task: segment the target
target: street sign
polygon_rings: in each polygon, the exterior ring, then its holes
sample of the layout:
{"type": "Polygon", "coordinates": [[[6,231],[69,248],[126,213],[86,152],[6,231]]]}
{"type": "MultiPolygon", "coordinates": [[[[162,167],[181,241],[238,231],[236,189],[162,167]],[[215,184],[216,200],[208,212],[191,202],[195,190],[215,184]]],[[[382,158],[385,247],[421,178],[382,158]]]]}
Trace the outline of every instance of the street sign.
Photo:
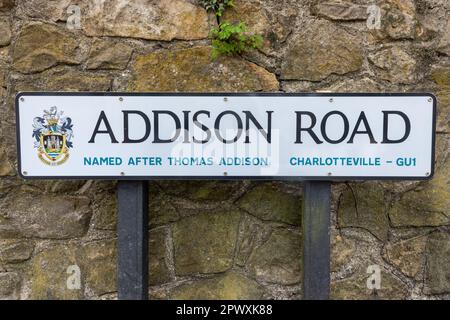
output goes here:
{"type": "Polygon", "coordinates": [[[433,176],[436,106],[436,98],[429,94],[288,94],[280,93],[248,94],[216,93],[212,94],[162,93],[151,94],[113,93],[39,93],[18,93],[16,101],[19,172],[23,178],[69,179],[74,178],[103,179],[225,179],[289,179],[324,180],[365,179],[429,179],[433,176]]]}

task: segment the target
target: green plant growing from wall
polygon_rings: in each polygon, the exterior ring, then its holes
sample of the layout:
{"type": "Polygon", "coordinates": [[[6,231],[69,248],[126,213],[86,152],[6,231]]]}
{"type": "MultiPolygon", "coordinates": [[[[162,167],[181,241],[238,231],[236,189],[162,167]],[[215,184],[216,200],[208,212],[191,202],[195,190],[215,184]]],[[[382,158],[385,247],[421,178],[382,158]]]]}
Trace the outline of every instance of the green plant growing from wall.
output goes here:
{"type": "Polygon", "coordinates": [[[210,32],[210,37],[212,41],[213,50],[212,55],[212,59],[216,59],[221,55],[226,55],[231,56],[236,55],[240,55],[251,49],[258,49],[262,47],[263,41],[263,37],[259,35],[246,35],[247,27],[242,21],[235,24],[228,22],[221,22],[221,17],[226,9],[234,6],[233,0],[199,0],[199,3],[204,7],[206,11],[213,11],[216,16],[218,24],[218,28],[213,28],[210,32]]]}
{"type": "Polygon", "coordinates": [[[199,0],[200,4],[208,11],[213,11],[217,17],[221,17],[226,8],[231,7],[233,7],[233,0],[199,0]]]}
{"type": "Polygon", "coordinates": [[[242,21],[236,24],[232,24],[228,22],[221,22],[217,28],[213,28],[210,33],[213,49],[212,54],[212,58],[215,59],[222,55],[226,55],[231,56],[236,55],[240,55],[251,49],[260,49],[263,43],[263,37],[260,35],[246,35],[247,27],[242,21]]]}

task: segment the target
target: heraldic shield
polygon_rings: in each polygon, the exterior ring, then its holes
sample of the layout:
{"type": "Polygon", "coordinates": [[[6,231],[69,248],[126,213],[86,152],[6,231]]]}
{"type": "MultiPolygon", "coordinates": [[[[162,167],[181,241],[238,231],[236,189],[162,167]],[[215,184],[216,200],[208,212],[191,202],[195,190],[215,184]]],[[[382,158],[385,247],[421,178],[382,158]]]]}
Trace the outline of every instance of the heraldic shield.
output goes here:
{"type": "Polygon", "coordinates": [[[42,117],[35,117],[33,120],[33,137],[35,138],[34,147],[37,148],[39,159],[47,165],[53,166],[63,164],[69,157],[69,149],[73,147],[72,137],[73,138],[72,126],[73,128],[72,119],[63,115],[63,111],[58,111],[55,105],[48,110],[44,110],[44,113],[42,117]]]}
{"type": "Polygon", "coordinates": [[[66,151],[66,134],[49,133],[51,134],[41,134],[41,148],[48,160],[52,161],[56,161],[60,159],[64,155],[66,151]]]}

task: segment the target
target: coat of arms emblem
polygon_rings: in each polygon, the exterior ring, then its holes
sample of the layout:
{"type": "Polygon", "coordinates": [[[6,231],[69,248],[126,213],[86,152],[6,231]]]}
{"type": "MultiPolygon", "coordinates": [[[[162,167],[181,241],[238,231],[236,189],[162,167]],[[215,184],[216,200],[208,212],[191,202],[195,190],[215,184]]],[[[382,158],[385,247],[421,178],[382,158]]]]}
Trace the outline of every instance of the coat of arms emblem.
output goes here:
{"type": "Polygon", "coordinates": [[[48,110],[44,110],[44,113],[42,117],[35,117],[33,120],[33,136],[35,139],[34,147],[38,149],[38,158],[44,163],[51,166],[63,164],[69,157],[69,149],[73,147],[72,140],[73,135],[72,130],[72,118],[63,116],[63,111],[58,111],[55,105],[48,110]]]}

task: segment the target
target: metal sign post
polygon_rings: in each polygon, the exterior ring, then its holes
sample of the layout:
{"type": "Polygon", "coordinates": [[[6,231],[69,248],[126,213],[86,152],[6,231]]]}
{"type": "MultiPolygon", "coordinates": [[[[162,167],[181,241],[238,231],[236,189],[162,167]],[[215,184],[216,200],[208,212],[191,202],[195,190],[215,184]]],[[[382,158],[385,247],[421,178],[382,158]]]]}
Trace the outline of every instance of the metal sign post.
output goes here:
{"type": "MultiPolygon", "coordinates": [[[[119,181],[118,188],[118,288],[119,299],[148,300],[148,233],[147,229],[148,223],[148,181],[119,181]]],[[[303,243],[303,299],[308,300],[329,300],[330,286],[330,215],[331,181],[304,181],[303,190],[304,197],[302,211],[303,243]]]]}
{"type": "Polygon", "coordinates": [[[148,181],[118,181],[118,284],[118,298],[124,300],[144,300],[148,299],[148,181]]]}
{"type": "Polygon", "coordinates": [[[330,210],[331,188],[331,182],[327,181],[305,181],[303,187],[303,208],[302,217],[303,239],[303,298],[306,300],[325,300],[329,299],[330,287],[330,210]]]}

